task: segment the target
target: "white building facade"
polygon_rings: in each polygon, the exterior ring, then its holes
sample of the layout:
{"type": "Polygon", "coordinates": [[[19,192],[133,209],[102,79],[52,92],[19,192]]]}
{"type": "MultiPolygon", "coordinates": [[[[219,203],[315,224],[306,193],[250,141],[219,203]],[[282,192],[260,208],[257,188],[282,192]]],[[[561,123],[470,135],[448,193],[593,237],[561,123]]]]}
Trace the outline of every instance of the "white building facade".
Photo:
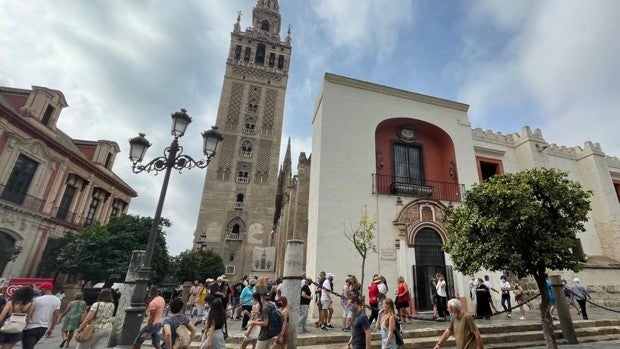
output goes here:
{"type": "MultiPolygon", "coordinates": [[[[495,174],[537,167],[553,167],[568,171],[571,179],[581,182],[584,189],[593,191],[592,209],[586,231],[580,235],[583,251],[590,257],[585,271],[579,275],[582,281],[600,291],[599,296],[612,300],[616,286],[611,280],[620,280],[620,203],[620,159],[605,155],[598,144],[586,142],[584,147],[561,147],[546,143],[541,132],[524,126],[521,133],[508,135],[472,128],[467,115],[468,105],[330,74],[326,74],[314,108],[312,155],[308,215],[307,275],[314,276],[323,271],[336,273],[335,285],[340,285],[348,273],[360,276],[362,259],[344,233],[345,228],[358,225],[363,209],[377,221],[375,240],[379,252],[367,257],[364,290],[375,273],[385,276],[389,283],[391,298],[396,288],[396,277],[403,275],[409,286],[412,297],[412,307],[419,311],[432,309],[428,285],[430,276],[440,272],[446,275],[450,297],[459,297],[463,302],[469,299],[469,276],[454,271],[449,255],[441,250],[445,242],[444,209],[460,203],[466,188],[495,174]]],[[[500,273],[487,273],[498,285],[500,273]]],[[[565,272],[566,279],[574,275],[565,272]]]]}

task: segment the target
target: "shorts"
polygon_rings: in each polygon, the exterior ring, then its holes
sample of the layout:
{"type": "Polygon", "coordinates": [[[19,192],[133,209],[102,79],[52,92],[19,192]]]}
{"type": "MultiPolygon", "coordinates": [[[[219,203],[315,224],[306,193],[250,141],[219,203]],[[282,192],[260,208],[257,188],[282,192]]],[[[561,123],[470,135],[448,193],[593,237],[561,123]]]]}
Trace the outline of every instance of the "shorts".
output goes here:
{"type": "Polygon", "coordinates": [[[556,305],[556,301],[555,298],[551,298],[549,301],[550,306],[554,306],[556,305]]]}
{"type": "Polygon", "coordinates": [[[332,308],[332,301],[328,299],[329,300],[321,300],[321,309],[328,309],[332,308]]]}
{"type": "Polygon", "coordinates": [[[134,342],[134,344],[142,345],[149,336],[150,336],[153,343],[161,343],[161,335],[160,335],[162,328],[162,323],[157,324],[153,324],[150,330],[146,330],[146,326],[142,327],[139,333],[134,342]]]}
{"type": "Polygon", "coordinates": [[[0,333],[0,347],[4,344],[13,344],[19,342],[22,338],[22,332],[18,332],[20,333],[0,333]]]}

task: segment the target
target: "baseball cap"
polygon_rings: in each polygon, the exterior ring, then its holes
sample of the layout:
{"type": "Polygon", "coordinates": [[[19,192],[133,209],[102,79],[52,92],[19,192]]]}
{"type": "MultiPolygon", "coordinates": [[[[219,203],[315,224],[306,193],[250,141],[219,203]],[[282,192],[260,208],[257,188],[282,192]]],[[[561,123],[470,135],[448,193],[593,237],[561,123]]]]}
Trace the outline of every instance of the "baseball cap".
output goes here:
{"type": "Polygon", "coordinates": [[[53,284],[50,282],[43,282],[39,287],[40,289],[45,290],[49,290],[53,289],[53,284]]]}

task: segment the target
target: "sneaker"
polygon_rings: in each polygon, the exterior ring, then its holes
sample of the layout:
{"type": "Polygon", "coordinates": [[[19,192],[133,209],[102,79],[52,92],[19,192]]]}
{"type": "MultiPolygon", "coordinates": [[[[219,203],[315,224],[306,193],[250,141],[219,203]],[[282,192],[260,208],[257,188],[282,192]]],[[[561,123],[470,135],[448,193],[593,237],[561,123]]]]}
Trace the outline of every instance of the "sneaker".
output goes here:
{"type": "Polygon", "coordinates": [[[330,328],[334,328],[333,327],[331,324],[327,324],[326,327],[330,328]]]}
{"type": "Polygon", "coordinates": [[[324,325],[320,327],[321,330],[328,331],[328,328],[324,325]]]}
{"type": "Polygon", "coordinates": [[[525,318],[526,317],[522,316],[521,315],[520,320],[525,320],[525,318]]]}
{"type": "Polygon", "coordinates": [[[509,312],[507,315],[508,318],[511,318],[511,314],[509,312]]]}
{"type": "Polygon", "coordinates": [[[558,320],[558,318],[554,315],[552,315],[552,319],[554,320],[558,320]]]}

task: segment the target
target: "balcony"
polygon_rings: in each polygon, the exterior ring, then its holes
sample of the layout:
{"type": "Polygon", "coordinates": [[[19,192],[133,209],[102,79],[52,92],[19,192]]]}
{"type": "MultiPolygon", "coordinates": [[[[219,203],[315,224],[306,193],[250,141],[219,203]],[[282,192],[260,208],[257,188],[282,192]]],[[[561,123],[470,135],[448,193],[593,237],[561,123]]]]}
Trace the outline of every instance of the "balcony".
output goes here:
{"type": "Polygon", "coordinates": [[[373,174],[373,194],[386,195],[394,195],[410,197],[426,198],[430,198],[438,200],[458,202],[462,201],[464,186],[463,184],[425,180],[417,180],[408,178],[383,175],[373,174]]]}
{"type": "Polygon", "coordinates": [[[252,151],[247,151],[241,150],[240,154],[242,158],[243,157],[250,158],[252,157],[252,151]]]}
{"type": "Polygon", "coordinates": [[[230,241],[243,241],[245,238],[245,233],[237,233],[227,232],[225,235],[225,240],[230,241]]]}
{"type": "Polygon", "coordinates": [[[242,202],[236,202],[235,205],[235,209],[240,210],[242,210],[244,206],[244,203],[242,202]]]}
{"type": "Polygon", "coordinates": [[[237,183],[242,183],[246,184],[249,183],[249,178],[247,177],[237,177],[236,180],[237,183]]]}
{"type": "Polygon", "coordinates": [[[44,201],[40,199],[30,195],[25,195],[9,191],[5,191],[5,186],[0,184],[0,200],[3,201],[18,205],[27,210],[41,213],[44,205],[44,201]]]}

